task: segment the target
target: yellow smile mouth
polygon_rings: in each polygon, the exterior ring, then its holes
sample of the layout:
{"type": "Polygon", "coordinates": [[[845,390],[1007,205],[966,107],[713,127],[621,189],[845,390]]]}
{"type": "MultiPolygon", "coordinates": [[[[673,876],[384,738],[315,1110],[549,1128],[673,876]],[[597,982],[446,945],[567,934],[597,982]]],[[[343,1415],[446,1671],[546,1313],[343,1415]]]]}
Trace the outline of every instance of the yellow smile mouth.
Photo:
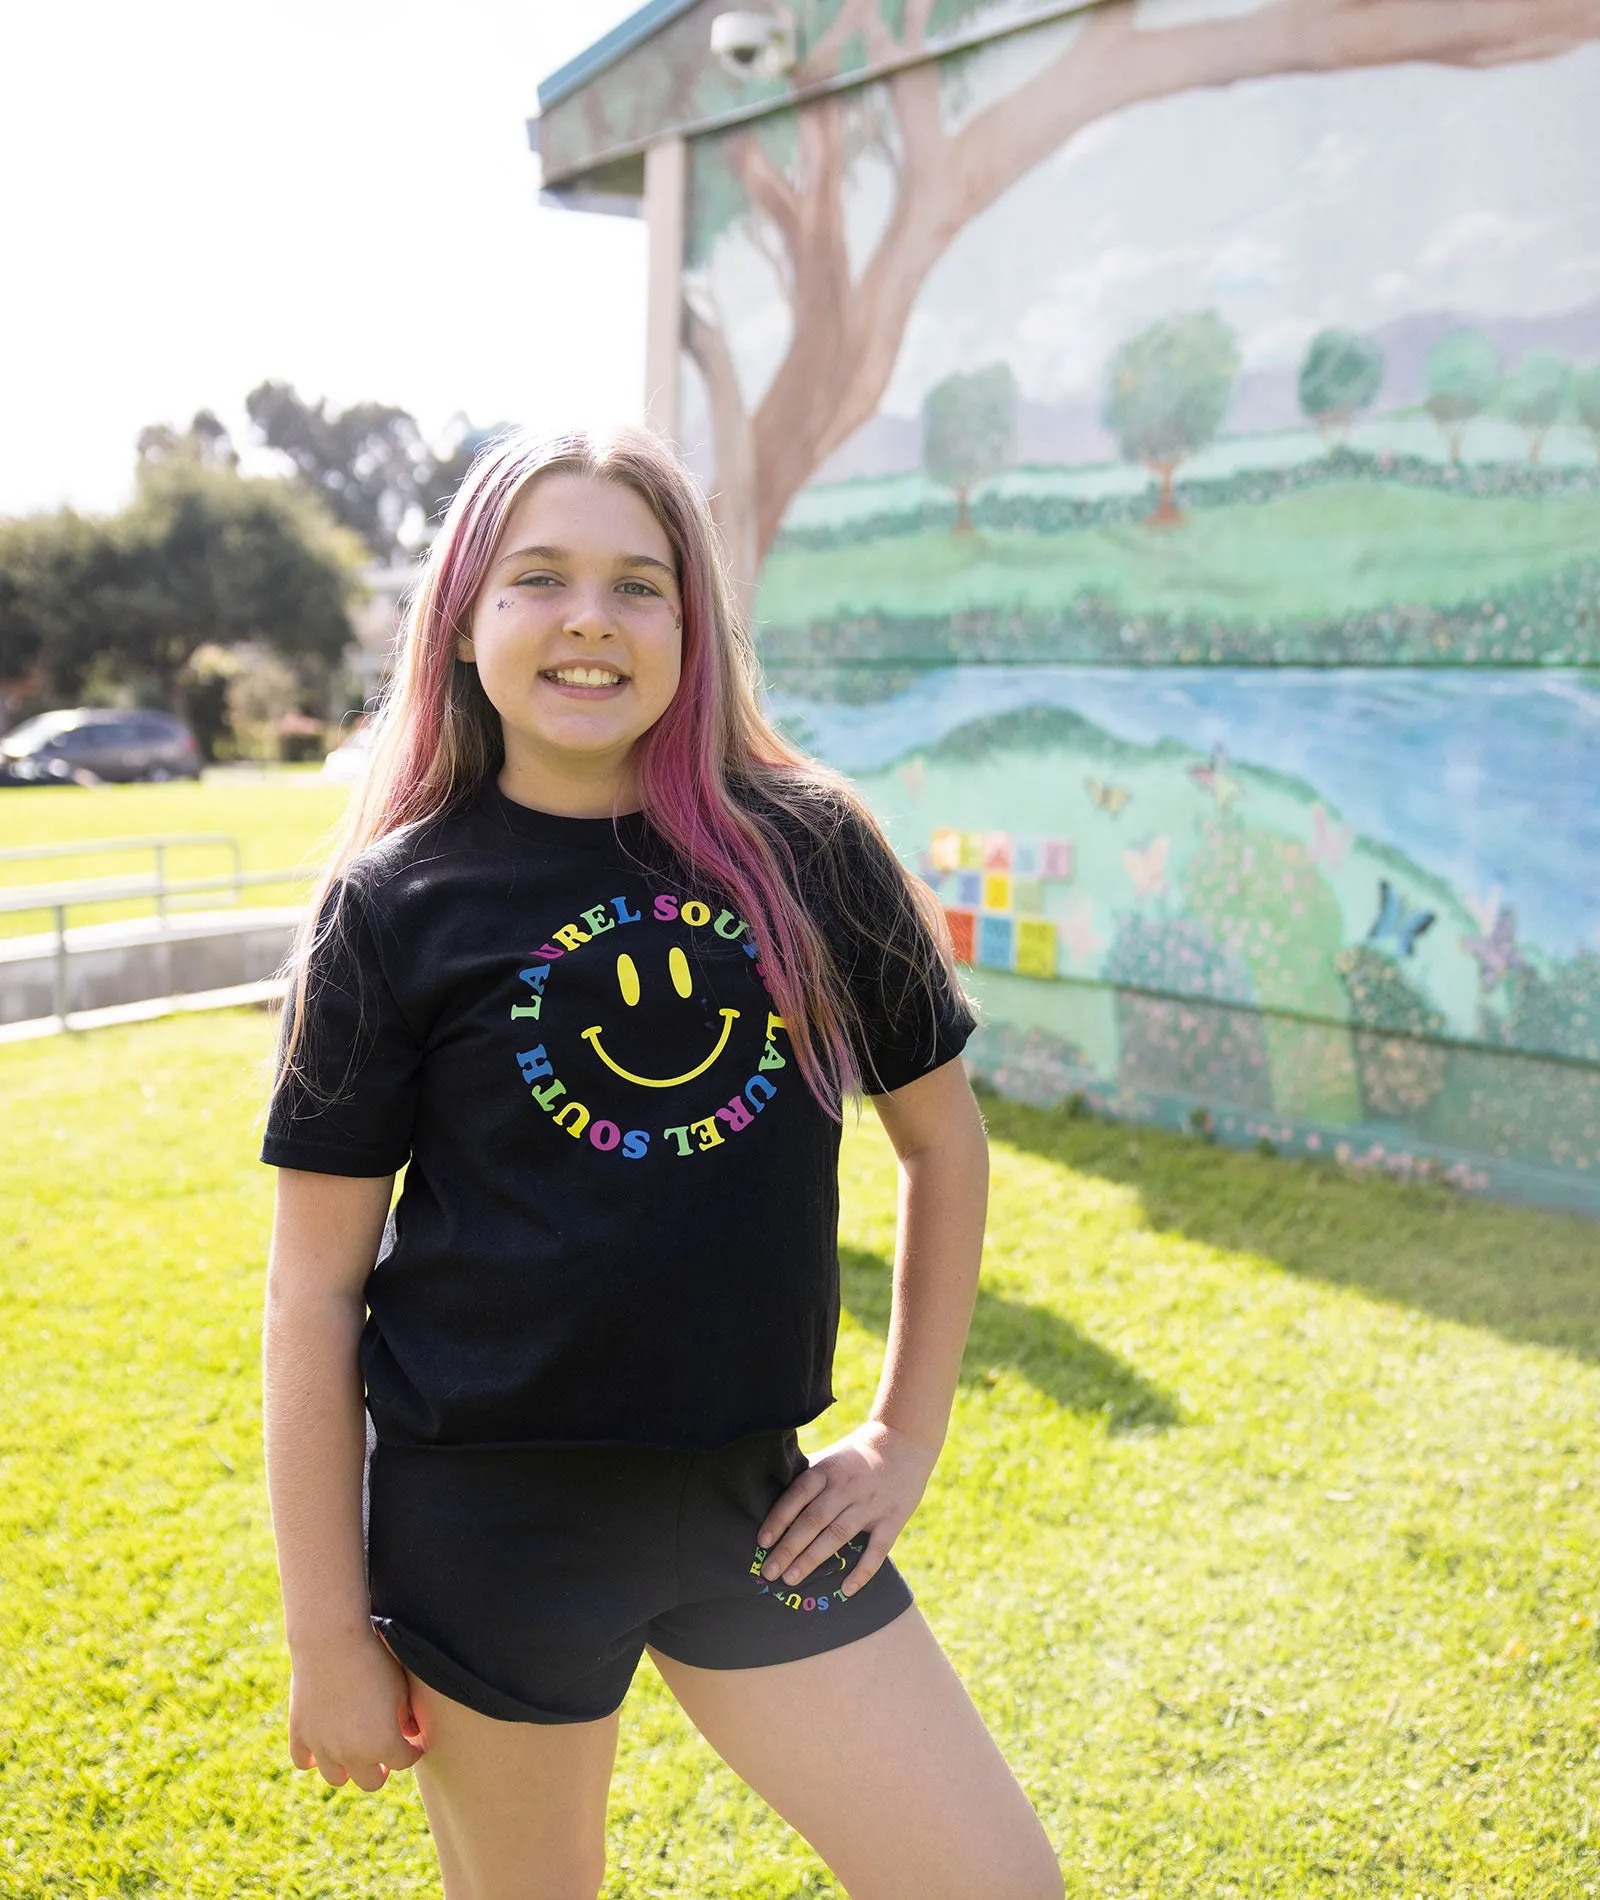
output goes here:
{"type": "Polygon", "coordinates": [[[671,1088],[695,1079],[712,1066],[724,1050],[739,1010],[724,1007],[720,1012],[723,1019],[722,1031],[713,1050],[699,1065],[678,1077],[663,1079],[644,1078],[631,1073],[614,1061],[601,1046],[601,1025],[592,1026],[580,1032],[581,1038],[589,1042],[604,1064],[621,1078],[639,1086],[650,1088],[671,1088]]]}

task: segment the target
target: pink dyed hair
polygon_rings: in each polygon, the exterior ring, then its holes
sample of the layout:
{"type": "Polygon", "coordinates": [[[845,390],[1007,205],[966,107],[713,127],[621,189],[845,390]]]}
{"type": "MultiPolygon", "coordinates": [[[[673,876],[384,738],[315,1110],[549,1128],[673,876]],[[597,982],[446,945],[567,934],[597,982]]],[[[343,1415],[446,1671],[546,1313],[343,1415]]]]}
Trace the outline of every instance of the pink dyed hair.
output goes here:
{"type": "MultiPolygon", "coordinates": [[[[456,658],[508,516],[528,483],[559,471],[624,483],[648,504],[674,549],[683,614],[681,681],[669,708],[639,741],[635,764],[640,805],[652,828],[688,870],[711,880],[751,925],[764,977],[807,1084],[828,1113],[861,1081],[853,1044],[860,1026],[858,1010],[821,930],[801,899],[792,838],[798,831],[823,846],[848,814],[866,826],[892,864],[892,852],[867,809],[846,782],[797,750],[767,720],[759,706],[757,662],[724,571],[717,532],[699,488],[663,439],[630,427],[601,442],[583,433],[510,436],[487,447],[466,476],[430,549],[404,618],[394,673],[379,711],[371,770],[356,796],[291,963],[294,997],[279,1077],[293,1069],[303,1033],[310,963],[339,921],[338,897],[357,858],[378,842],[474,796],[503,758],[500,724],[472,666],[456,658]]],[[[900,873],[901,895],[930,926],[952,981],[947,931],[924,885],[900,873]]],[[[891,920],[858,916],[853,920],[887,948],[891,920]]],[[[938,971],[914,972],[931,985],[938,971]]]]}

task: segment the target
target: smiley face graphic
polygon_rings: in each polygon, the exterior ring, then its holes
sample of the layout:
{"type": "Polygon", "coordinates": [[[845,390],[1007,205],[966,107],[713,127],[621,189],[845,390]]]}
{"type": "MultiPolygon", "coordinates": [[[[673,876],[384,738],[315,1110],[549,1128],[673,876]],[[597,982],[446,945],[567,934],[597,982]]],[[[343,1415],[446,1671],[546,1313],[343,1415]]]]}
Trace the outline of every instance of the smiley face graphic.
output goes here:
{"type": "MultiPolygon", "coordinates": [[[[718,1012],[722,1020],[721,1032],[709,1054],[694,1067],[679,1075],[666,1078],[652,1078],[641,1076],[622,1066],[602,1045],[603,1026],[597,1024],[579,1031],[581,1039],[588,1042],[603,1064],[620,1078],[639,1087],[663,1089],[674,1088],[694,1080],[707,1071],[721,1056],[740,1012],[736,1008],[724,1007],[718,1012]]],[[[636,1007],[643,992],[639,972],[632,956],[623,951],[615,959],[618,987],[624,1004],[630,1008],[636,1007]]],[[[673,944],[668,953],[668,969],[673,987],[680,998],[689,999],[693,992],[693,979],[682,947],[673,944]]]]}
{"type": "Polygon", "coordinates": [[[779,1047],[787,1027],[774,1008],[748,925],[729,908],[665,892],[616,894],[551,931],[516,978],[526,989],[510,1009],[513,1024],[538,1023],[537,1042],[519,1027],[514,1057],[531,1102],[576,1143],[627,1162],[670,1156],[675,1161],[720,1150],[730,1138],[756,1127],[777,1095],[792,1058],[779,1047]],[[651,1099],[676,1121],[656,1128],[626,1126],[651,1099]],[[684,929],[691,948],[663,939],[663,927],[684,929]],[[671,1075],[643,1074],[630,1065],[642,1061],[647,1067],[672,1067],[671,1075]],[[613,931],[628,931],[628,950],[617,951],[617,937],[599,945],[613,931]],[[561,1018],[587,1024],[567,1042],[561,1018]],[[587,1048],[580,1061],[574,1042],[587,1048]]]}

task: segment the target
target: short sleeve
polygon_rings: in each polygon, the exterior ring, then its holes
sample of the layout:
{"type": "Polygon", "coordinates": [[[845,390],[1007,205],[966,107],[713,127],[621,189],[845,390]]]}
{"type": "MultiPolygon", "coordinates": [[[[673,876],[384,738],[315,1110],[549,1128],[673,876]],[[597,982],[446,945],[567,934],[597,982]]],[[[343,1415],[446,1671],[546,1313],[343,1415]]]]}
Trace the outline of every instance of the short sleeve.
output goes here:
{"type": "Polygon", "coordinates": [[[976,1021],[928,924],[919,911],[904,871],[872,826],[848,811],[822,851],[820,894],[830,920],[833,954],[854,1001],[860,1023],[854,1049],[865,1094],[889,1093],[939,1068],[962,1052],[976,1021]]]}
{"type": "MultiPolygon", "coordinates": [[[[409,1160],[421,1051],[385,976],[380,945],[385,933],[370,897],[352,880],[331,895],[323,914],[322,940],[312,956],[305,993],[304,1017],[291,1065],[281,1044],[276,1079],[260,1158],[269,1165],[346,1176],[374,1177],[396,1172],[409,1160]]],[[[290,1008],[285,1009],[285,1042],[290,1024],[290,1008]]]]}

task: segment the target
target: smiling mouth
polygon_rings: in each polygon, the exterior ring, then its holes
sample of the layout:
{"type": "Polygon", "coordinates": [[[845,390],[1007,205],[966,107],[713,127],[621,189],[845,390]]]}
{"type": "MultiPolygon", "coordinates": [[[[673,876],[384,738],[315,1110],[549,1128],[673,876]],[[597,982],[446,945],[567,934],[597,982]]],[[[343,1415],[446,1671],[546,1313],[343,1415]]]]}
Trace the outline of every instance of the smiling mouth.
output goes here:
{"type": "Polygon", "coordinates": [[[722,1053],[739,1013],[737,1009],[724,1007],[720,1012],[723,1019],[722,1031],[713,1050],[698,1066],[677,1077],[664,1079],[643,1078],[624,1069],[605,1052],[601,1045],[601,1025],[592,1026],[580,1032],[581,1038],[589,1042],[604,1064],[621,1078],[639,1086],[654,1088],[670,1088],[693,1080],[709,1069],[722,1053]]]}
{"type": "Polygon", "coordinates": [[[625,684],[629,676],[609,666],[571,664],[542,670],[539,677],[558,685],[586,690],[609,689],[625,684]]]}

